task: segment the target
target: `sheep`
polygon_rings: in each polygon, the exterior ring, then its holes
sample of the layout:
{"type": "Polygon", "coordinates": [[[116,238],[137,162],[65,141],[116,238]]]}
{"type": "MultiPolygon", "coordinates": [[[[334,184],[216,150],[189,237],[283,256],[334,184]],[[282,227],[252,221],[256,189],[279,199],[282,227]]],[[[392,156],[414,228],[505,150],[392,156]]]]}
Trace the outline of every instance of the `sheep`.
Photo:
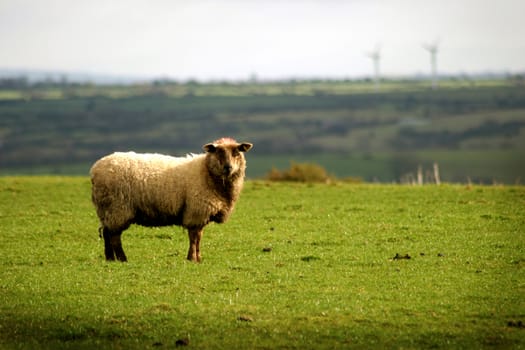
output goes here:
{"type": "Polygon", "coordinates": [[[188,261],[201,262],[200,241],[203,234],[203,229],[209,222],[224,223],[230,216],[243,186],[246,164],[244,153],[252,149],[252,143],[237,143],[233,138],[223,138],[202,146],[205,153],[197,155],[191,154],[185,157],[174,157],[157,154],[141,154],[133,152],[117,152],[104,157],[95,162],[90,171],[92,186],[92,200],[101,224],[99,231],[104,239],[105,254],[106,260],[128,261],[121,244],[121,234],[132,224],[153,227],[177,225],[187,228],[189,239],[188,261]]]}

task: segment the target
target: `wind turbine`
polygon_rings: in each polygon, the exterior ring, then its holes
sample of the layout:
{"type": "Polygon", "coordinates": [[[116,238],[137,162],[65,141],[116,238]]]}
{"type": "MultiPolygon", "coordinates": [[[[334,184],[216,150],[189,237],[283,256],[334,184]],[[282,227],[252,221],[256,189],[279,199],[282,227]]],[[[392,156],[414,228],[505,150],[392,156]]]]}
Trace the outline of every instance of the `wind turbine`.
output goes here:
{"type": "Polygon", "coordinates": [[[437,66],[437,58],[439,42],[440,41],[436,40],[432,43],[423,45],[423,48],[430,53],[431,70],[432,78],[432,89],[437,89],[438,85],[437,66]]]}
{"type": "Polygon", "coordinates": [[[375,91],[377,92],[379,91],[380,83],[380,68],[379,70],[381,55],[380,50],[380,46],[376,44],[376,47],[374,51],[367,53],[367,56],[371,59],[372,59],[374,67],[374,81],[375,91]]]}

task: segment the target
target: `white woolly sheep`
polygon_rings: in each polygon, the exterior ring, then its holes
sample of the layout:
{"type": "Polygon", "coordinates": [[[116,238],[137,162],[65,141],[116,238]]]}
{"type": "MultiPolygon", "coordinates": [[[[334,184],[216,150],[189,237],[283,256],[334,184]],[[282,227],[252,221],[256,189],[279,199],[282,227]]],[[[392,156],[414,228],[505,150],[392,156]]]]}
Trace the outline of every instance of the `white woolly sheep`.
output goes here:
{"type": "Polygon", "coordinates": [[[132,223],[150,227],[176,225],[182,226],[188,230],[189,242],[188,260],[201,262],[200,242],[204,227],[210,222],[223,223],[228,219],[240,194],[244,181],[246,162],[243,154],[252,148],[252,143],[238,143],[230,138],[223,138],[203,146],[205,154],[174,157],[157,154],[139,154],[132,152],[123,153],[117,152],[100,159],[91,167],[92,199],[101,223],[100,230],[104,239],[106,260],[127,261],[121,242],[121,235],[132,223]]]}

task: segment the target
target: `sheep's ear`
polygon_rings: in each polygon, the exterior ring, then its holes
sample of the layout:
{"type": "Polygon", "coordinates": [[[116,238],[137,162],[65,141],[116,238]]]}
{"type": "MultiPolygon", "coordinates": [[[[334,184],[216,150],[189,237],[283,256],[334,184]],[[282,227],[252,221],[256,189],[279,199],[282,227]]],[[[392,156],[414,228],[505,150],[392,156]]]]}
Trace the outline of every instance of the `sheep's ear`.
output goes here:
{"type": "Polygon", "coordinates": [[[203,150],[206,152],[211,153],[215,152],[216,148],[216,146],[212,143],[208,143],[203,146],[203,150]]]}
{"type": "Polygon", "coordinates": [[[249,143],[242,143],[238,146],[238,150],[241,152],[246,152],[250,150],[253,146],[253,144],[249,143]]]}

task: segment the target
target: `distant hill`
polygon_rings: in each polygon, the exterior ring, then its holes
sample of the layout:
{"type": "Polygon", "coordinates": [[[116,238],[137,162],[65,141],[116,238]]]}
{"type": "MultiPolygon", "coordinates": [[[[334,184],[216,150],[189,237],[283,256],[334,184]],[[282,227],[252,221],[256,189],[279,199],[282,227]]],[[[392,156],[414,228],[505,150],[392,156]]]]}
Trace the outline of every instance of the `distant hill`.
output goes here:
{"type": "Polygon", "coordinates": [[[70,72],[47,70],[6,69],[0,69],[0,79],[13,78],[25,78],[30,84],[51,82],[58,83],[66,83],[84,84],[88,83],[98,85],[125,85],[139,83],[143,83],[149,79],[149,78],[126,76],[121,75],[101,74],[85,72],[70,72]]]}
{"type": "Polygon", "coordinates": [[[176,154],[199,151],[202,144],[223,136],[229,136],[253,142],[255,146],[250,155],[248,176],[261,177],[274,166],[286,166],[290,160],[317,162],[339,177],[360,177],[368,181],[398,181],[421,165],[427,169],[439,161],[445,181],[516,182],[525,177],[525,90],[518,80],[483,81],[441,80],[439,90],[431,90],[425,81],[384,81],[376,94],[372,82],[325,81],[258,83],[226,83],[202,84],[194,81],[182,84],[165,81],[127,86],[75,85],[70,84],[32,87],[18,90],[0,88],[0,174],[45,172],[50,173],[87,173],[90,164],[101,155],[117,150],[130,150],[176,154]]]}
{"type": "MultiPolygon", "coordinates": [[[[78,84],[115,85],[144,84],[148,82],[159,81],[163,81],[183,83],[188,81],[181,81],[168,77],[140,76],[116,74],[109,74],[90,72],[47,70],[17,69],[9,69],[0,67],[0,79],[11,78],[24,78],[31,83],[61,82],[78,84]]],[[[481,72],[467,75],[447,74],[441,73],[441,79],[446,81],[453,80],[471,80],[475,81],[484,80],[504,80],[514,76],[521,77],[525,76],[525,72],[519,73],[511,73],[504,71],[494,72],[481,72]]],[[[428,74],[417,73],[415,74],[401,77],[387,78],[387,80],[418,81],[431,79],[428,74]]],[[[298,78],[293,80],[297,82],[319,81],[325,79],[304,79],[298,78]]],[[[255,78],[245,82],[233,81],[229,83],[253,83],[255,78]]],[[[261,78],[260,83],[274,83],[277,81],[267,81],[261,78]]],[[[208,82],[204,81],[203,84],[212,84],[217,82],[210,81],[208,82]]],[[[355,81],[368,79],[366,77],[359,79],[354,79],[355,81]]],[[[280,83],[288,83],[286,79],[280,83]]]]}

